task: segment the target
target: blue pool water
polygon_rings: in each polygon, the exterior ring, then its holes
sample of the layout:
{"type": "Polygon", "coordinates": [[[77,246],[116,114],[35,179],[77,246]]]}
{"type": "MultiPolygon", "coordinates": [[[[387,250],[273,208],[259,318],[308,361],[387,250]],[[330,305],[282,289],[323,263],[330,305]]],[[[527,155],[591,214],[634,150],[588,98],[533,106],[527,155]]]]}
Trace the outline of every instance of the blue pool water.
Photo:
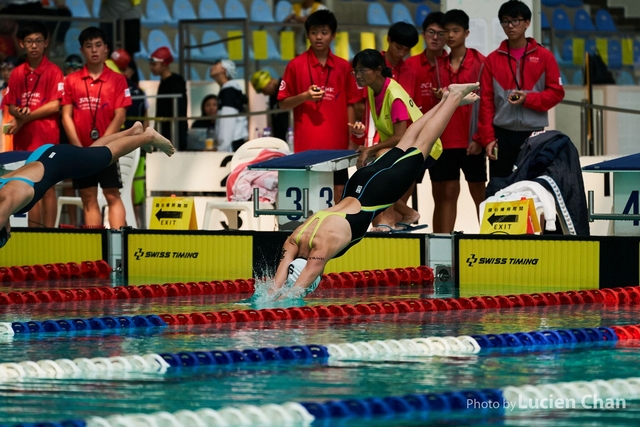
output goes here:
{"type": "MultiPolygon", "coordinates": [[[[81,378],[54,379],[36,378],[0,382],[0,423],[44,422],[121,414],[208,408],[217,409],[230,405],[276,403],[389,396],[570,381],[638,377],[640,373],[637,363],[640,343],[631,341],[626,344],[524,351],[496,351],[470,356],[397,357],[380,360],[348,361],[277,362],[173,369],[164,374],[139,373],[89,374],[81,378]]],[[[221,350],[425,337],[531,331],[544,329],[606,326],[638,323],[636,306],[609,307],[593,304],[580,306],[561,306],[384,315],[350,318],[152,328],[110,332],[103,331],[0,337],[0,362],[83,357],[105,357],[136,354],[209,350],[221,350]]],[[[514,413],[503,416],[496,413],[424,414],[368,420],[352,419],[317,422],[313,425],[408,425],[515,425],[582,426],[636,425],[640,412],[640,401],[628,401],[624,410],[573,410],[514,413]]],[[[0,318],[2,322],[125,315],[198,312],[243,309],[235,303],[248,295],[230,295],[182,297],[141,300],[121,300],[3,306],[0,318]]],[[[308,305],[370,302],[425,297],[418,288],[321,290],[305,300],[308,305]]],[[[13,284],[11,290],[69,287],[69,283],[13,284]]],[[[72,287],[89,286],[76,281],[72,287]]]]}

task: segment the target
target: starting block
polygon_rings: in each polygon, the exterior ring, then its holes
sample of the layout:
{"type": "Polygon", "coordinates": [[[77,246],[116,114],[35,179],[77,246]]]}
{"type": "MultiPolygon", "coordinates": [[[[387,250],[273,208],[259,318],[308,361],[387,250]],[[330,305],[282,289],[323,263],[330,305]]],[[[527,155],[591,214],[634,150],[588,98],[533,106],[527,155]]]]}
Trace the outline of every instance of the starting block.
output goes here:
{"type": "Polygon", "coordinates": [[[310,150],[250,165],[249,170],[278,171],[278,190],[277,209],[263,212],[258,209],[254,209],[254,215],[266,214],[279,216],[279,229],[284,230],[293,230],[307,218],[314,213],[332,206],[334,198],[334,190],[333,173],[340,170],[347,169],[351,166],[355,166],[358,155],[354,150],[310,150]]]}

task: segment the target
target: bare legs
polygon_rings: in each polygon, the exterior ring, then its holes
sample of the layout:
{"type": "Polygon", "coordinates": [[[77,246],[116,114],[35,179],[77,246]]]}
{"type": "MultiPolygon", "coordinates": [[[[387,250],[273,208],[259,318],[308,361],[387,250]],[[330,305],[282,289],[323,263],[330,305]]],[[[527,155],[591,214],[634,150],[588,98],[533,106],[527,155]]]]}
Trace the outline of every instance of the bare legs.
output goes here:
{"type": "Polygon", "coordinates": [[[111,150],[112,154],[112,163],[122,156],[127,154],[136,149],[142,147],[147,151],[149,147],[155,148],[163,152],[169,156],[173,155],[175,149],[170,141],[150,127],[143,131],[141,122],[136,122],[131,128],[121,132],[103,137],[97,140],[92,146],[105,146],[111,150]]]}
{"type": "Polygon", "coordinates": [[[411,126],[407,130],[396,147],[406,150],[411,147],[415,147],[421,150],[426,159],[429,154],[433,145],[445,128],[457,106],[466,103],[473,102],[480,98],[472,95],[466,99],[464,98],[479,87],[478,83],[473,84],[458,84],[449,86],[447,96],[437,105],[419,119],[411,126]]]}

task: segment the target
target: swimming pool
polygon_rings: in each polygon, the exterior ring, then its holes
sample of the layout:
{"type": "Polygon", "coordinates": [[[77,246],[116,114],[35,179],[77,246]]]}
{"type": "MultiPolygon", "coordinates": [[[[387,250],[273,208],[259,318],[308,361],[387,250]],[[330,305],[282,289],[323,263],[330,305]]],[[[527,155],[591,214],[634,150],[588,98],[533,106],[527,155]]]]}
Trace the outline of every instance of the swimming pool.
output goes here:
{"type": "MultiPolygon", "coordinates": [[[[147,414],[246,405],[259,405],[387,397],[575,381],[604,380],[637,377],[638,340],[482,351],[477,354],[422,356],[401,355],[350,360],[316,359],[170,368],[163,373],[143,372],[91,372],[57,378],[24,378],[0,380],[0,424],[56,422],[135,413],[147,414]]],[[[96,331],[65,331],[0,337],[0,363],[66,358],[70,359],[221,350],[270,348],[380,340],[523,332],[539,330],[589,328],[637,323],[637,306],[624,304],[610,305],[598,303],[360,315],[318,318],[136,328],[107,329],[96,331]]],[[[581,425],[635,425],[640,410],[639,401],[627,399],[623,410],[586,410],[582,409],[525,411],[416,411],[404,414],[374,416],[366,420],[356,416],[316,420],[312,425],[410,425],[440,424],[581,425]]],[[[226,294],[34,304],[4,305],[0,322],[128,316],[144,314],[222,312],[247,308],[234,304],[247,294],[226,294]]],[[[305,301],[309,306],[404,301],[437,296],[432,286],[334,289],[317,291],[305,301]]],[[[60,282],[4,284],[0,291],[69,288],[69,281],[60,282]]],[[[92,286],[95,281],[74,282],[73,287],[92,286]]]]}

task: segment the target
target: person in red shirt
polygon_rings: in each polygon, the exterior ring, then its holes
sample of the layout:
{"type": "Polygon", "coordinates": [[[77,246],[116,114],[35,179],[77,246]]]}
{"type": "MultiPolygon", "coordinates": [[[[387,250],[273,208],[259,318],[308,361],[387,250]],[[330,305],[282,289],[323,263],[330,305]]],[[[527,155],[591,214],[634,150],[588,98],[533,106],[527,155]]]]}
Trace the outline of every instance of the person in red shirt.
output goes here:
{"type": "MultiPolygon", "coordinates": [[[[34,151],[42,145],[59,143],[59,109],[63,91],[63,74],[59,67],[49,61],[44,53],[49,43],[47,27],[39,22],[27,22],[20,26],[18,33],[20,45],[27,53],[26,62],[16,68],[10,75],[8,90],[2,102],[9,107],[9,112],[14,118],[7,133],[14,135],[14,150],[34,151]]],[[[54,227],[57,209],[57,202],[54,189],[50,189],[41,200],[28,214],[29,227],[54,227]]]]}
{"type": "Polygon", "coordinates": [[[398,82],[412,99],[417,99],[419,85],[417,72],[415,68],[407,64],[404,58],[408,56],[411,50],[419,41],[419,34],[414,26],[405,22],[396,22],[389,28],[387,38],[388,46],[387,50],[381,52],[385,58],[386,64],[392,70],[392,78],[398,82]]]}
{"type": "Polygon", "coordinates": [[[507,177],[512,173],[514,164],[522,145],[532,132],[542,130],[549,124],[548,111],[560,102],[564,97],[560,71],[553,53],[537,43],[535,39],[526,37],[525,33],[531,22],[532,12],[526,4],[520,1],[511,0],[503,3],[498,12],[498,18],[507,38],[498,48],[487,56],[481,80],[483,94],[480,104],[478,128],[479,138],[489,159],[490,177],[507,177]]]}
{"type": "Polygon", "coordinates": [[[440,12],[431,12],[425,19],[422,24],[423,34],[426,44],[426,48],[422,53],[412,56],[405,61],[406,66],[413,68],[418,76],[419,92],[413,98],[423,113],[425,113],[438,104],[439,100],[436,96],[435,91],[444,87],[441,83],[438,69],[435,65],[438,58],[444,57],[448,54],[444,49],[445,44],[444,31],[441,23],[444,13],[440,12]],[[437,84],[433,84],[434,80],[437,84]]]}
{"type": "MultiPolygon", "coordinates": [[[[81,54],[84,56],[86,64],[81,70],[67,76],[64,83],[64,96],[62,102],[62,122],[71,144],[86,147],[90,146],[98,139],[104,136],[114,134],[119,131],[125,121],[127,107],[131,106],[131,98],[126,78],[105,66],[109,51],[103,31],[96,27],[89,27],[81,32],[79,38],[81,54]]],[[[74,180],[74,188],[78,189],[82,200],[86,226],[97,227],[102,226],[102,217],[97,200],[97,188],[100,184],[109,208],[109,223],[111,228],[118,229],[125,226],[125,210],[119,191],[122,186],[118,164],[117,161],[101,172],[91,176],[74,180]]]]}
{"type": "MultiPolygon", "coordinates": [[[[480,203],[485,199],[486,161],[483,147],[472,138],[477,126],[477,109],[472,104],[457,108],[441,136],[443,152],[437,162],[429,168],[434,202],[433,233],[450,233],[454,229],[457,213],[457,203],[460,190],[460,168],[463,171],[478,214],[480,203]]],[[[446,43],[450,49],[450,53],[446,59],[438,61],[439,73],[443,87],[447,87],[451,84],[479,82],[485,58],[481,53],[474,49],[466,47],[465,41],[469,34],[469,17],[464,11],[455,9],[446,12],[442,21],[446,43]]]]}
{"type": "MultiPolygon", "coordinates": [[[[311,14],[305,22],[305,28],[310,44],[310,49],[296,57],[287,65],[279,90],[278,97],[280,108],[284,110],[293,109],[294,121],[294,149],[295,153],[315,149],[336,150],[349,148],[350,144],[348,123],[355,123],[354,104],[361,101],[361,96],[351,72],[351,66],[347,61],[336,56],[330,50],[330,44],[336,38],[337,22],[334,14],[327,10],[320,10],[311,14]]],[[[347,169],[336,173],[334,177],[334,201],[339,201],[343,188],[348,178],[347,169]]]]}

